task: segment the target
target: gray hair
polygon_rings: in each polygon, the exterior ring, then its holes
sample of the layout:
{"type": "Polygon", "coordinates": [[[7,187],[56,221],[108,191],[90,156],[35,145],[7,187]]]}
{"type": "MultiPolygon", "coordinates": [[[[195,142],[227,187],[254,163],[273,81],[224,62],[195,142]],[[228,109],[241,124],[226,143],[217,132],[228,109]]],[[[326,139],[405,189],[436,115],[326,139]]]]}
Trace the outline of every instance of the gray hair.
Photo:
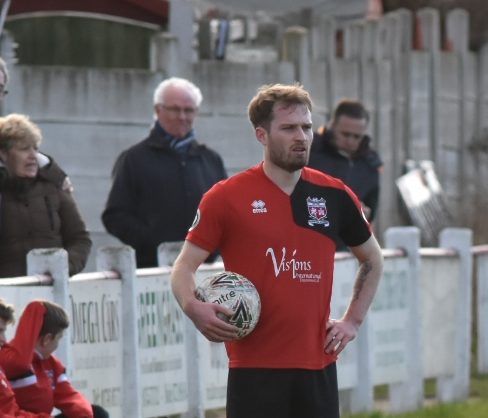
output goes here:
{"type": "Polygon", "coordinates": [[[163,104],[164,94],[168,87],[175,87],[180,88],[186,91],[192,98],[194,102],[196,107],[199,107],[203,99],[201,91],[197,86],[188,80],[181,78],[176,77],[172,77],[161,82],[157,87],[154,92],[153,105],[163,104]]]}

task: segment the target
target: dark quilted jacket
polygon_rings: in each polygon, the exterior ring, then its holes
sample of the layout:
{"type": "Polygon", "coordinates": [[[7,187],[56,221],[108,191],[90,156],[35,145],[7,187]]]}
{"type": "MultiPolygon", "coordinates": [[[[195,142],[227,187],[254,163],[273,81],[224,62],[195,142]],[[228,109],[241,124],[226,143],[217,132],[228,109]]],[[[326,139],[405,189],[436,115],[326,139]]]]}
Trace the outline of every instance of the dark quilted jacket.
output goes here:
{"type": "Polygon", "coordinates": [[[0,277],[13,277],[27,275],[26,256],[31,249],[40,248],[64,248],[68,253],[70,275],[76,274],[84,268],[91,246],[89,235],[71,193],[62,190],[62,185],[66,175],[52,160],[50,164],[40,169],[38,176],[34,179],[9,178],[4,168],[0,166],[0,277]]]}

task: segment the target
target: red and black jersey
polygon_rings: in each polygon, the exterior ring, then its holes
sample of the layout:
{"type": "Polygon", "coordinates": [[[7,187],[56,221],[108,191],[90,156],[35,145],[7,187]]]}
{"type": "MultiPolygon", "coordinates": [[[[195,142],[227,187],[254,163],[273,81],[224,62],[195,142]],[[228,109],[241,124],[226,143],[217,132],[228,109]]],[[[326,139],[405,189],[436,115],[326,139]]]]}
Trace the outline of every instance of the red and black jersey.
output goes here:
{"type": "Polygon", "coordinates": [[[21,408],[32,412],[50,414],[54,407],[60,410],[69,418],[94,418],[91,405],[82,394],[75,390],[67,378],[63,364],[54,355],[44,358],[34,350],[44,321],[45,308],[42,302],[35,301],[28,304],[19,321],[16,331],[15,337],[0,350],[0,365],[4,370],[14,391],[17,402],[21,408]]]}
{"type": "Polygon", "coordinates": [[[368,240],[371,235],[370,227],[362,213],[360,202],[351,190],[339,180],[309,168],[303,169],[301,177],[291,195],[285,193],[265,175],[261,164],[217,184],[203,196],[194,224],[187,237],[189,241],[208,251],[220,250],[226,270],[242,274],[254,283],[261,297],[262,308],[260,320],[255,330],[244,339],[226,343],[231,367],[252,367],[320,369],[335,361],[335,357],[324,353],[326,323],[329,317],[336,242],[340,237],[348,246],[357,246],[368,240]]]}

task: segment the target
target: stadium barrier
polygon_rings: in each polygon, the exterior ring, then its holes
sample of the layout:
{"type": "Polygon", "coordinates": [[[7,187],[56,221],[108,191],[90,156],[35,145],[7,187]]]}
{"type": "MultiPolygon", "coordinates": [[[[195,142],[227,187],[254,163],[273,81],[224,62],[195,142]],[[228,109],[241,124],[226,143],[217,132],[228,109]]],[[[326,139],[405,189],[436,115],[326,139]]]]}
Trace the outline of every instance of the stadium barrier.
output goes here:
{"type": "MultiPolygon", "coordinates": [[[[104,406],[114,418],[130,417],[141,418],[181,414],[186,417],[204,418],[205,410],[225,407],[227,360],[224,345],[207,342],[181,311],[170,289],[171,265],[181,244],[161,244],[159,254],[159,268],[136,269],[134,251],[128,246],[100,248],[97,253],[97,271],[68,277],[67,253],[61,249],[33,250],[28,256],[28,277],[0,279],[0,296],[15,305],[19,314],[30,300],[42,298],[64,305],[70,316],[71,324],[56,353],[67,366],[74,385],[92,402],[104,406]]],[[[337,365],[342,409],[349,412],[373,410],[373,389],[375,385],[388,385],[391,411],[413,410],[423,405],[423,379],[437,379],[437,396],[440,401],[464,399],[468,395],[471,334],[471,293],[475,266],[477,282],[479,371],[487,371],[488,250],[484,247],[471,247],[471,230],[447,228],[440,235],[440,248],[420,248],[420,233],[415,227],[390,228],[385,234],[385,269],[375,300],[358,336],[341,355],[337,365]]],[[[357,263],[349,253],[337,253],[331,317],[341,317],[351,297],[357,263]]],[[[197,281],[223,269],[223,263],[218,262],[200,267],[197,273],[197,281]]]]}
{"type": "Polygon", "coordinates": [[[475,276],[476,278],[476,296],[477,328],[477,350],[478,358],[477,364],[478,372],[482,374],[488,374],[488,245],[481,245],[473,247],[475,276]]]}

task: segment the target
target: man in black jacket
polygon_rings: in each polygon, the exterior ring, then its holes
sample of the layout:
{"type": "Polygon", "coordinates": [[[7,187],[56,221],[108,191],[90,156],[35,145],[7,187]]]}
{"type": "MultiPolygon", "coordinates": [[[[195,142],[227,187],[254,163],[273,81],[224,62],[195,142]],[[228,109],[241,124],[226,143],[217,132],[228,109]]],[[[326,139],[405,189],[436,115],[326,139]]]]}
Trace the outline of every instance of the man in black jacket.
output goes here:
{"type": "Polygon", "coordinates": [[[315,132],[310,155],[309,166],[340,179],[351,188],[362,202],[364,214],[370,222],[374,220],[377,209],[380,189],[379,180],[379,174],[383,164],[376,151],[370,148],[370,138],[366,133],[369,120],[368,112],[360,102],[352,100],[342,100],[337,105],[329,127],[322,126],[319,131],[315,132]]]}
{"type": "Polygon", "coordinates": [[[193,122],[202,100],[202,95],[199,88],[189,81],[181,78],[170,78],[159,84],[154,93],[155,122],[147,138],[123,152],[116,161],[113,172],[113,183],[102,218],[107,231],[135,249],[138,267],[148,267],[157,266],[157,248],[160,243],[167,242],[183,241],[193,220],[202,195],[217,182],[227,177],[222,159],[219,154],[197,141],[193,128],[193,122]]]}

